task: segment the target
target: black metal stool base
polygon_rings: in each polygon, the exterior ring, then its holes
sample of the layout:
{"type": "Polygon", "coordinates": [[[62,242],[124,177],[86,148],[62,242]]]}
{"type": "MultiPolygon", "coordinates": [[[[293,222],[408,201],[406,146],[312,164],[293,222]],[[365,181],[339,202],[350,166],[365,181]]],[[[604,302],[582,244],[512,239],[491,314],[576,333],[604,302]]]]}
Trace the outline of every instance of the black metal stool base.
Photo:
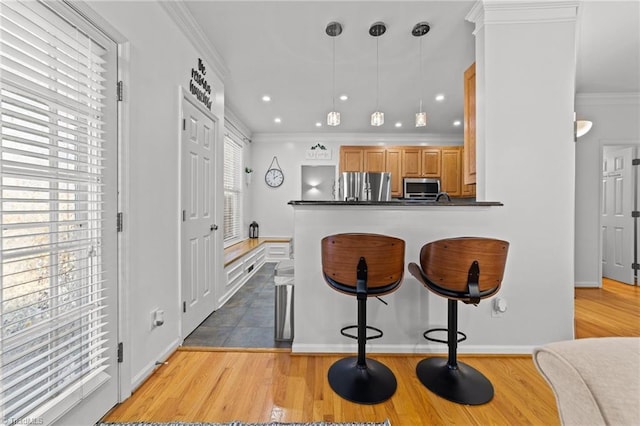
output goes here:
{"type": "Polygon", "coordinates": [[[424,386],[439,396],[451,401],[462,404],[473,405],[479,405],[487,403],[493,398],[494,390],[490,381],[480,372],[467,364],[461,362],[457,362],[457,368],[450,368],[447,359],[435,357],[424,359],[417,364],[416,371],[417,375],[424,386]]]}
{"type": "Polygon", "coordinates": [[[397,388],[397,381],[392,371],[385,365],[375,360],[366,358],[366,366],[359,366],[357,363],[357,357],[348,357],[336,361],[330,368],[328,372],[328,378],[331,388],[339,395],[343,398],[350,401],[363,404],[375,404],[383,402],[391,397],[395,392],[397,388]]]}

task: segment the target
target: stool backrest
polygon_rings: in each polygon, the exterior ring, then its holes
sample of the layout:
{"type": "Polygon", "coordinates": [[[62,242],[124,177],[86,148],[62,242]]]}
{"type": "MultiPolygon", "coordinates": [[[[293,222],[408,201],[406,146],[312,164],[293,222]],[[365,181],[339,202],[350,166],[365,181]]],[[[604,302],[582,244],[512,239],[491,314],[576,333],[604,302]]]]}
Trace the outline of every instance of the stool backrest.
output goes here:
{"type": "Polygon", "coordinates": [[[473,262],[477,261],[479,265],[479,290],[482,291],[499,288],[503,278],[509,244],[505,241],[495,239],[475,237],[461,237],[434,241],[423,246],[420,253],[420,263],[425,276],[432,282],[440,287],[457,292],[467,293],[468,272],[473,262]]]}
{"type": "Polygon", "coordinates": [[[405,243],[402,239],[378,234],[371,234],[354,233],[330,235],[321,240],[322,256],[322,268],[325,276],[344,286],[356,288],[357,278],[357,266],[360,258],[364,257],[367,264],[367,287],[371,289],[388,286],[401,281],[404,273],[404,266],[405,243]]]}

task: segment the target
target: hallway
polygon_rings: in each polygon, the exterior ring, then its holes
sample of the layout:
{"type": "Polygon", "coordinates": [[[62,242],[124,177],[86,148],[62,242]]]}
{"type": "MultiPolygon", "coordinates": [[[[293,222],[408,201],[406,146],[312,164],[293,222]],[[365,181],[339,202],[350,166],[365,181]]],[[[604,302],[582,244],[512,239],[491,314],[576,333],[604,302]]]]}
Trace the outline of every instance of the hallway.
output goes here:
{"type": "Polygon", "coordinates": [[[291,342],[278,342],[274,340],[275,297],[274,276],[274,269],[277,263],[265,263],[229,301],[221,308],[213,313],[194,330],[185,340],[183,344],[184,347],[215,347],[238,348],[291,348],[291,342]]]}

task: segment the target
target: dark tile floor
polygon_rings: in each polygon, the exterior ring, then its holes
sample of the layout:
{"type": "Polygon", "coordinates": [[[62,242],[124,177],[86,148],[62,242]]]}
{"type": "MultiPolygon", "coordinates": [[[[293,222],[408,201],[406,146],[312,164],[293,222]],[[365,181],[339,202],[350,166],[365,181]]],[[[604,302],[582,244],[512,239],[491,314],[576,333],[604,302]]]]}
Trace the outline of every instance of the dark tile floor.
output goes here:
{"type": "Polygon", "coordinates": [[[202,323],[185,339],[183,346],[263,348],[291,348],[291,342],[280,342],[274,340],[275,297],[274,274],[275,263],[265,263],[223,307],[213,313],[202,323]]]}

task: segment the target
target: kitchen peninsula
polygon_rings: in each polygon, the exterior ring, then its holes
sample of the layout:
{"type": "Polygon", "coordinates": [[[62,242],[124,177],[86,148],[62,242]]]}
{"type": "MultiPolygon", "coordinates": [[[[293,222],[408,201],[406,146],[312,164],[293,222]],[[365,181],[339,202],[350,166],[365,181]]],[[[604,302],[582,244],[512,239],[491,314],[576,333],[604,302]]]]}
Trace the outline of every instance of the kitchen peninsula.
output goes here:
{"type": "MultiPolygon", "coordinates": [[[[295,335],[292,347],[293,352],[355,352],[356,341],[341,336],[339,329],[357,322],[356,299],[337,293],[324,282],[321,265],[321,239],[328,235],[340,233],[375,233],[393,236],[405,240],[405,263],[418,262],[421,247],[430,241],[457,236],[484,236],[503,239],[499,232],[487,235],[486,229],[500,229],[495,209],[502,209],[500,202],[477,202],[471,199],[455,199],[450,202],[395,200],[383,202],[311,201],[290,201],[294,215],[295,270],[295,335]]],[[[369,343],[368,352],[409,353],[444,352],[445,345],[425,341],[421,334],[428,328],[446,327],[447,305],[441,298],[433,295],[411,276],[405,267],[404,281],[398,290],[383,298],[387,305],[373,298],[368,299],[368,323],[383,330],[385,336],[369,343]]],[[[529,353],[530,347],[507,347],[495,333],[507,325],[504,321],[497,324],[491,313],[491,300],[473,306],[461,305],[459,311],[459,328],[468,334],[468,340],[459,348],[460,352],[495,353],[503,351],[509,353],[529,353]]],[[[507,268],[505,283],[512,279],[507,268]]]]}

